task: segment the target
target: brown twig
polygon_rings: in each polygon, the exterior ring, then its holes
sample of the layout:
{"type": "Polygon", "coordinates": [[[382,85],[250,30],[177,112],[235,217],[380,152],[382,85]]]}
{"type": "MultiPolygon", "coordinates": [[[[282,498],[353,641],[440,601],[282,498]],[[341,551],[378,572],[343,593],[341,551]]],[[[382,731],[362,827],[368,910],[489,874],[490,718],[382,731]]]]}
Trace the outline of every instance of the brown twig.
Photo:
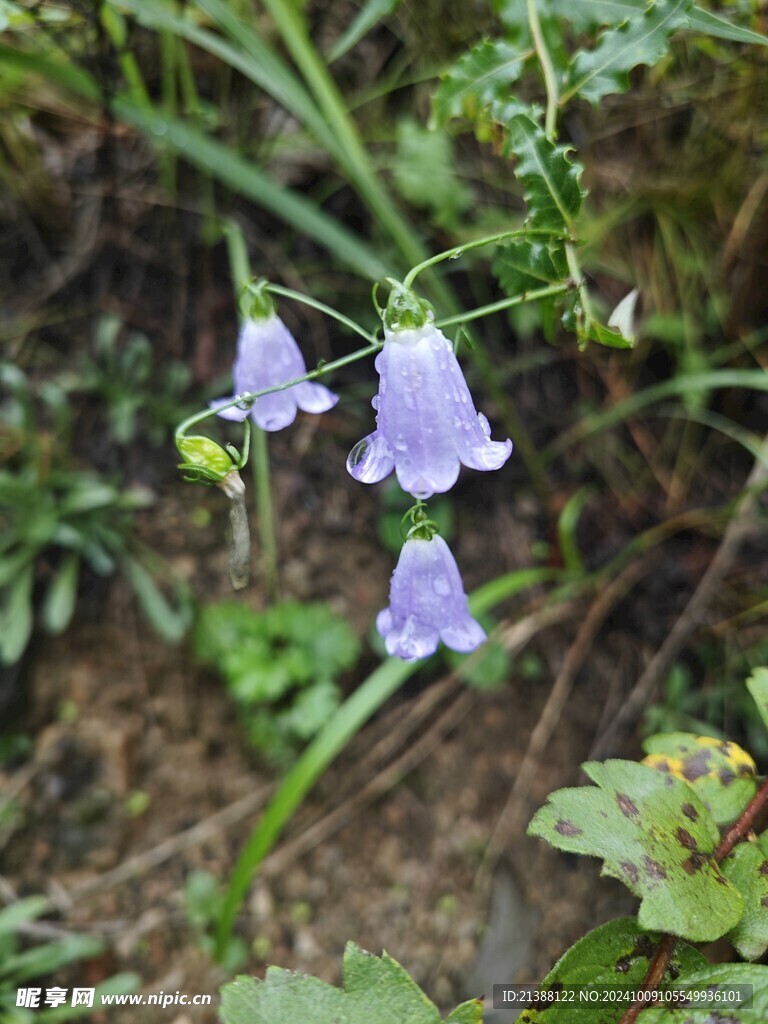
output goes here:
{"type": "MultiPolygon", "coordinates": [[[[668,968],[677,940],[674,935],[665,935],[660,942],[658,948],[650,965],[642,986],[642,991],[655,991],[661,983],[668,968]]],[[[634,1024],[641,1011],[652,1004],[642,1000],[637,1000],[632,1006],[628,1008],[620,1019],[619,1024],[634,1024]]]]}

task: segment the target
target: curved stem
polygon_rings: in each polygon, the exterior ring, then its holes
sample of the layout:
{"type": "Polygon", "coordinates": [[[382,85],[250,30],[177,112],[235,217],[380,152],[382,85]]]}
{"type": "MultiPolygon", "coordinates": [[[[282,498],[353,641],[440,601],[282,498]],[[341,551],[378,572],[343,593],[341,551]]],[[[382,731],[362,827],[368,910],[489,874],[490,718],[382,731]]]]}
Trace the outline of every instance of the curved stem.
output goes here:
{"type": "Polygon", "coordinates": [[[555,69],[543,35],[536,5],[536,0],[527,0],[527,13],[532,36],[542,69],[547,96],[547,100],[545,120],[545,133],[550,140],[554,139],[556,132],[556,122],[558,103],[558,87],[555,69]]]}
{"type": "Polygon", "coordinates": [[[411,269],[404,279],[403,284],[406,288],[410,288],[419,273],[440,262],[461,257],[468,250],[517,237],[537,236],[560,237],[560,233],[550,229],[526,229],[511,230],[484,237],[444,251],[425,260],[411,269]]]}
{"type": "Polygon", "coordinates": [[[531,301],[562,293],[569,290],[572,286],[571,282],[563,282],[521,293],[520,295],[505,299],[483,306],[471,311],[436,321],[435,325],[440,328],[459,323],[463,323],[531,301]]]}
{"type": "Polygon", "coordinates": [[[376,336],[367,331],[354,321],[326,304],[288,288],[269,282],[265,288],[270,293],[292,299],[317,310],[345,325],[371,344],[377,344],[376,336]]]}

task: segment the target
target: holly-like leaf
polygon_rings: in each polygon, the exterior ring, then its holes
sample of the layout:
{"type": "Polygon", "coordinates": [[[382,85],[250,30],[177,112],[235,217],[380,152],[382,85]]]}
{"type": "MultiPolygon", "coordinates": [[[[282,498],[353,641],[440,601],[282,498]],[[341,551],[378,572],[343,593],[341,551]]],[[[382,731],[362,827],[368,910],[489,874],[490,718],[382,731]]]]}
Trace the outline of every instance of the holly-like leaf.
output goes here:
{"type": "Polygon", "coordinates": [[[574,220],[580,209],[585,193],[581,188],[579,180],[583,167],[567,158],[568,148],[554,144],[548,140],[542,128],[527,115],[517,115],[510,120],[508,128],[508,151],[517,157],[516,176],[522,184],[529,214],[529,222],[532,226],[566,232],[572,231],[574,220]]]}
{"type": "Polygon", "coordinates": [[[744,842],[737,844],[731,853],[722,863],[722,871],[741,893],[744,903],[744,915],[728,937],[743,958],[753,960],[762,955],[768,947],[768,858],[763,848],[764,838],[762,842],[744,842]]]}
{"type": "Polygon", "coordinates": [[[737,819],[755,794],[757,787],[755,763],[750,756],[735,743],[681,732],[655,735],[644,742],[644,748],[649,756],[644,759],[644,763],[661,771],[669,773],[688,782],[709,810],[717,825],[726,825],[737,819]]]}
{"type": "Polygon", "coordinates": [[[746,685],[751,695],[757,706],[758,711],[765,726],[768,728],[768,668],[764,667],[757,667],[746,682],[746,685]]]}
{"type": "Polygon", "coordinates": [[[577,4],[569,0],[546,0],[546,12],[567,20],[575,31],[583,31],[602,26],[618,27],[631,18],[642,14],[648,8],[647,0],[578,0],[577,4]]]}
{"type": "MultiPolygon", "coordinates": [[[[353,943],[348,943],[344,956],[343,970],[344,988],[340,989],[314,978],[278,967],[269,967],[264,982],[243,976],[222,988],[221,1019],[224,1024],[366,1024],[393,1024],[400,1021],[409,1024],[441,1024],[442,1018],[437,1009],[400,965],[385,952],[380,958],[365,952],[353,943]]],[[[446,1018],[445,1024],[482,1024],[482,1004],[478,999],[462,1004],[446,1018]]]]}
{"type": "Polygon", "coordinates": [[[652,65],[658,62],[667,51],[671,35],[677,30],[687,27],[692,0],[653,0],[650,6],[615,29],[609,29],[603,33],[594,49],[578,51],[574,57],[569,77],[561,95],[561,104],[578,95],[596,105],[607,94],[623,92],[629,88],[628,72],[638,65],[652,65]]]}
{"type": "Polygon", "coordinates": [[[672,987],[676,995],[683,991],[691,991],[691,1001],[685,1008],[650,1008],[642,1011],[637,1018],[638,1024],[762,1024],[768,1017],[768,967],[748,964],[726,963],[704,967],[675,981],[672,987]],[[742,1002],[747,1002],[747,1008],[741,1009],[742,1002]]]}
{"type": "Polygon", "coordinates": [[[690,13],[690,29],[712,37],[739,43],[768,46],[768,36],[740,26],[735,25],[722,16],[694,5],[690,13]]]}
{"type": "Polygon", "coordinates": [[[498,247],[492,265],[493,271],[508,296],[515,296],[533,288],[539,288],[544,285],[566,280],[568,276],[567,263],[562,243],[550,242],[545,239],[534,240],[520,239],[498,247]]]}
{"type": "Polygon", "coordinates": [[[642,900],[637,919],[642,928],[661,930],[694,941],[712,941],[734,928],[743,914],[743,902],[736,888],[721,874],[713,855],[720,838],[719,830],[701,800],[686,782],[635,762],[614,760],[603,763],[588,762],[582,769],[598,786],[555,791],[530,823],[529,834],[540,836],[559,849],[604,858],[603,872],[623,881],[642,900]]]}
{"type": "Polygon", "coordinates": [[[524,56],[519,47],[504,40],[492,40],[485,39],[462,56],[444,75],[433,100],[433,119],[441,125],[453,118],[465,118],[474,122],[495,102],[505,102],[511,100],[511,87],[520,77],[524,64],[524,56]]]}
{"type": "MultiPolygon", "coordinates": [[[[537,989],[548,991],[555,987],[568,988],[572,986],[605,987],[615,992],[619,987],[631,989],[641,987],[662,936],[640,929],[635,918],[622,918],[607,923],[588,933],[564,954],[537,989]]],[[[576,1001],[539,1009],[531,1008],[524,1010],[518,1019],[518,1024],[588,1024],[616,1024],[627,1008],[626,1004],[601,1005],[576,1001]]],[[[677,941],[662,983],[706,967],[707,961],[695,948],[682,941],[677,941]]]]}

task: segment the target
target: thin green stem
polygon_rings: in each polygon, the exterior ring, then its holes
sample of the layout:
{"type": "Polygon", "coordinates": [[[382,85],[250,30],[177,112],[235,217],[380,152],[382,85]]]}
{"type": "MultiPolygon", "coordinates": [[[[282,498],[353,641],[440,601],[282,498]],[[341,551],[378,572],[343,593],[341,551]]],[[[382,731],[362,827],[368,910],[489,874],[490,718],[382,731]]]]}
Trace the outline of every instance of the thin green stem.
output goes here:
{"type": "Polygon", "coordinates": [[[583,323],[582,332],[585,339],[589,337],[592,322],[595,318],[585,278],[574,245],[566,242],[565,249],[567,262],[569,270],[579,292],[583,316],[583,323]]]}
{"type": "Polygon", "coordinates": [[[293,290],[270,282],[265,288],[270,293],[286,297],[315,309],[345,325],[351,330],[366,340],[370,345],[378,344],[376,336],[367,331],[356,322],[326,304],[293,290]]]}
{"type": "Polygon", "coordinates": [[[560,237],[559,232],[549,229],[517,229],[502,232],[463,244],[444,251],[425,260],[410,270],[402,282],[407,289],[411,287],[415,279],[422,271],[443,261],[459,258],[467,251],[476,248],[517,237],[539,236],[560,237]]]}
{"type": "Polygon", "coordinates": [[[529,25],[544,76],[547,99],[545,119],[545,133],[550,140],[554,140],[556,133],[556,123],[559,91],[555,69],[545,40],[542,31],[535,0],[527,0],[527,9],[529,25]]]}
{"type": "Polygon", "coordinates": [[[276,528],[272,495],[270,466],[267,433],[252,423],[251,462],[258,517],[258,528],[267,594],[273,603],[279,599],[278,550],[276,528]]]}
{"type": "Polygon", "coordinates": [[[536,289],[530,290],[515,296],[492,303],[464,313],[436,321],[436,326],[441,328],[457,324],[461,324],[498,312],[514,307],[528,301],[532,301],[563,293],[569,290],[573,285],[569,282],[563,282],[536,289]]]}

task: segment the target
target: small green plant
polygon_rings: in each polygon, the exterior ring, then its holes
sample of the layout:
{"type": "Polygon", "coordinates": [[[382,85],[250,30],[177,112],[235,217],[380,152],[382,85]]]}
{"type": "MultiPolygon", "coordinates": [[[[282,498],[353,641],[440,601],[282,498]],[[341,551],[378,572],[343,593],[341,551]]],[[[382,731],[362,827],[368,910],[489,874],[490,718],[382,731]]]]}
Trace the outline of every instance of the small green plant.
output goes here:
{"type": "Polygon", "coordinates": [[[139,549],[133,534],[134,512],[147,507],[151,500],[144,491],[123,489],[115,482],[78,463],[71,450],[72,410],[64,391],[54,382],[35,388],[18,367],[0,365],[0,382],[7,390],[0,427],[0,662],[11,665],[21,657],[36,625],[35,606],[39,601],[37,624],[50,634],[60,633],[70,624],[76,605],[83,566],[104,577],[120,569],[131,584],[148,619],[161,635],[177,641],[185,631],[191,618],[187,595],[176,584],[176,607],[165,599],[152,575],[162,570],[159,561],[139,549]]]}
{"type": "Polygon", "coordinates": [[[111,436],[119,444],[128,444],[136,440],[140,432],[144,432],[153,444],[160,445],[166,441],[179,417],[184,414],[183,395],[190,382],[191,372],[187,366],[176,360],[157,365],[152,346],[146,336],[136,331],[126,332],[120,319],[110,316],[102,316],[95,326],[92,354],[83,359],[69,386],[73,390],[94,395],[106,408],[111,436]]]}
{"type": "Polygon", "coordinates": [[[31,924],[45,912],[49,902],[43,897],[33,896],[18,901],[0,910],[0,1019],[5,1024],[34,1024],[38,1022],[61,1022],[90,1016],[102,995],[113,994],[118,995],[134,991],[140,982],[137,976],[128,972],[115,975],[95,987],[93,1005],[73,1005],[72,991],[58,984],[46,986],[52,975],[66,967],[98,955],[103,951],[103,943],[95,937],[71,934],[65,938],[34,944],[22,941],[20,930],[31,924]]]}
{"type": "Polygon", "coordinates": [[[200,660],[215,667],[223,676],[229,691],[237,704],[244,727],[252,745],[273,760],[282,763],[289,761],[300,743],[312,738],[338,707],[341,696],[337,681],[340,674],[355,663],[360,645],[348,624],[323,603],[282,602],[260,613],[232,600],[203,608],[195,630],[195,649],[200,660]]]}

